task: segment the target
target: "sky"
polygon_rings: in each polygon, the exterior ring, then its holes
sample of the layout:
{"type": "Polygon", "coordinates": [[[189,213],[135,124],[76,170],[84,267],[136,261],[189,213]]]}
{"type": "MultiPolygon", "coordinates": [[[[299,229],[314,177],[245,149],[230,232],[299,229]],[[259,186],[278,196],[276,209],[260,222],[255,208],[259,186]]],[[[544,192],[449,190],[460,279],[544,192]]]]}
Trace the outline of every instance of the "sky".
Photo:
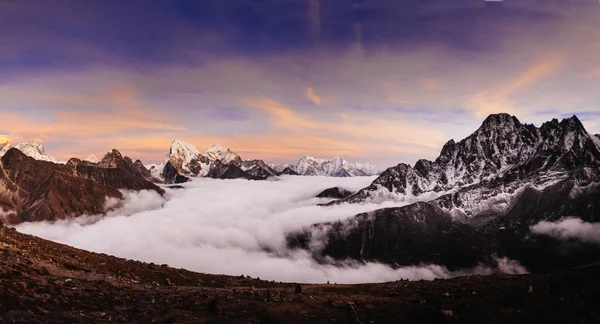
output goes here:
{"type": "Polygon", "coordinates": [[[63,1],[0,0],[0,138],[16,142],[33,140],[42,141],[48,152],[59,160],[103,154],[113,148],[146,163],[161,162],[174,138],[192,143],[202,150],[215,143],[229,148],[248,159],[258,158],[277,163],[294,161],[304,154],[322,157],[342,156],[353,162],[369,162],[383,169],[401,162],[412,163],[421,158],[434,159],[448,139],[460,140],[475,131],[488,114],[504,112],[515,115],[523,122],[539,125],[546,120],[577,115],[591,134],[600,132],[600,3],[595,0],[369,0],[236,0],[202,1],[118,0],[63,1]]]}

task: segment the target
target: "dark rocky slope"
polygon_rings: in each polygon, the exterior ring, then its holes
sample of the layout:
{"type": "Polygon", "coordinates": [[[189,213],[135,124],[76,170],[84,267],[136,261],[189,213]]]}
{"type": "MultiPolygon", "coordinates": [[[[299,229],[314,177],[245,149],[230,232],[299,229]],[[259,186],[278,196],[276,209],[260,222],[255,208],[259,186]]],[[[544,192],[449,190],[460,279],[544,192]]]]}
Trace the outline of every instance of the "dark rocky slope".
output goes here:
{"type": "Polygon", "coordinates": [[[600,302],[600,272],[598,266],[547,274],[506,276],[502,275],[463,277],[445,280],[407,282],[400,281],[377,284],[348,285],[330,284],[302,284],[300,294],[295,294],[296,284],[271,282],[248,278],[196,273],[180,269],[134,261],[84,251],[19,233],[0,226],[0,322],[15,323],[101,323],[111,322],[132,323],[398,323],[596,323],[598,318],[597,307],[600,302]]]}
{"type": "Polygon", "coordinates": [[[163,190],[142,178],[134,176],[125,170],[117,168],[102,168],[81,164],[73,164],[65,165],[36,160],[23,154],[19,150],[12,148],[0,160],[0,207],[9,214],[7,220],[10,224],[30,221],[57,220],[87,214],[99,214],[105,212],[105,202],[107,197],[122,199],[123,195],[118,189],[141,190],[153,190],[161,194],[163,190]]]}

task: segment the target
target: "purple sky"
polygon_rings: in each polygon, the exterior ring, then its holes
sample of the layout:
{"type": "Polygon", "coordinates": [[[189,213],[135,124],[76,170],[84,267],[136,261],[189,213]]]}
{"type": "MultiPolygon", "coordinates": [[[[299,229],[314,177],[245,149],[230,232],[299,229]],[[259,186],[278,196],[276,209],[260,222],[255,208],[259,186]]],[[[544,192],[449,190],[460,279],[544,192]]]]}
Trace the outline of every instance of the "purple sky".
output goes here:
{"type": "Polygon", "coordinates": [[[95,1],[20,1],[0,1],[0,135],[15,143],[24,140],[42,140],[50,154],[63,160],[73,156],[102,155],[113,147],[147,163],[162,161],[171,141],[176,138],[195,144],[201,150],[215,143],[231,148],[245,158],[260,158],[273,162],[290,162],[305,154],[327,157],[341,155],[352,161],[368,161],[381,168],[422,158],[434,159],[447,139],[461,139],[476,129],[489,113],[507,112],[515,115],[523,122],[538,124],[549,119],[577,115],[592,134],[600,131],[600,3],[590,0],[508,0],[501,2],[461,0],[349,0],[95,1]]]}

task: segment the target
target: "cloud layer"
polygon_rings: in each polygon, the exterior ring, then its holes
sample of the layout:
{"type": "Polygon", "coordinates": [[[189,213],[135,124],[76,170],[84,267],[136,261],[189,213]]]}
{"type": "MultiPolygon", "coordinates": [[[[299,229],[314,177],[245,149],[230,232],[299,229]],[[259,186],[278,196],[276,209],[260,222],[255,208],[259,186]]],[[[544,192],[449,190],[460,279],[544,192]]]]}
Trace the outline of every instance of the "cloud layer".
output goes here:
{"type": "Polygon", "coordinates": [[[573,239],[588,243],[600,244],[600,223],[588,223],[578,218],[566,218],[556,222],[549,222],[543,221],[531,227],[530,229],[533,233],[551,236],[558,239],[567,240],[573,239]]]}
{"type": "Polygon", "coordinates": [[[350,283],[392,281],[402,278],[415,279],[433,279],[473,273],[486,274],[496,271],[511,273],[521,273],[526,271],[521,266],[508,260],[500,260],[496,270],[483,267],[452,273],[442,266],[434,265],[418,265],[396,269],[380,264],[360,264],[353,262],[335,266],[315,263],[308,252],[287,249],[285,235],[316,223],[345,219],[358,213],[396,204],[342,205],[324,208],[315,205],[328,200],[314,198],[321,190],[337,185],[352,190],[358,190],[371,182],[374,178],[289,177],[277,181],[261,181],[198,179],[185,185],[186,190],[169,190],[166,199],[151,192],[128,193],[125,205],[105,217],[91,216],[53,223],[26,223],[16,227],[20,231],[84,249],[148,262],[163,263],[196,271],[237,275],[243,274],[270,280],[301,282],[327,282],[350,283]]]}

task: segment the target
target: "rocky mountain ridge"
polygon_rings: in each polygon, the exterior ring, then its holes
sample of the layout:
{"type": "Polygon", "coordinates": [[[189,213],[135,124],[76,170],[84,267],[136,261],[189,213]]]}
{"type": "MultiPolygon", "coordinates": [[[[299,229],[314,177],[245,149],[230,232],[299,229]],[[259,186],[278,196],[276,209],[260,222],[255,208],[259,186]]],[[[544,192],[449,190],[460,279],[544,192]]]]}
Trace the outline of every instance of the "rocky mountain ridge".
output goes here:
{"type": "Polygon", "coordinates": [[[274,170],[262,160],[242,160],[240,156],[229,149],[224,148],[218,145],[212,145],[202,154],[194,145],[174,139],[164,162],[159,165],[150,166],[150,172],[154,175],[159,177],[167,183],[179,183],[188,181],[190,177],[208,177],[222,179],[234,179],[239,178],[253,180],[261,180],[281,174],[274,170]]]}
{"type": "Polygon", "coordinates": [[[391,264],[409,265],[421,262],[439,262],[450,267],[492,262],[491,255],[506,256],[520,261],[532,269],[541,271],[599,261],[600,247],[592,244],[580,243],[574,245],[530,233],[530,227],[542,221],[558,221],[566,217],[575,217],[592,224],[600,221],[600,145],[575,116],[561,121],[553,120],[538,127],[521,123],[514,117],[506,114],[490,115],[478,130],[460,142],[448,141],[435,161],[420,160],[412,167],[406,164],[400,164],[385,171],[369,186],[349,197],[334,201],[329,204],[358,203],[391,200],[409,203],[403,207],[381,209],[333,223],[316,225],[302,234],[290,235],[290,245],[308,247],[312,234],[325,235],[327,243],[323,249],[315,252],[316,257],[352,258],[365,261],[379,261],[391,264]]]}
{"type": "Polygon", "coordinates": [[[16,148],[11,148],[0,158],[0,208],[2,216],[5,222],[13,224],[32,221],[51,221],[85,215],[102,214],[107,210],[106,198],[124,199],[121,189],[132,190],[152,190],[162,195],[164,191],[152,183],[125,170],[118,168],[104,168],[84,163],[78,163],[74,160],[67,164],[60,164],[37,160],[26,155],[16,148]]]}
{"type": "MultiPolygon", "coordinates": [[[[26,155],[38,160],[51,162],[58,163],[56,159],[50,155],[46,153],[45,149],[42,143],[38,142],[21,142],[13,146],[22,152],[26,155]]],[[[0,157],[2,157],[7,151],[13,147],[11,143],[7,140],[2,141],[4,142],[0,142],[0,157]]]]}
{"type": "Polygon", "coordinates": [[[597,173],[600,166],[600,144],[586,131],[576,116],[560,121],[555,119],[545,123],[539,128],[529,124],[521,124],[516,117],[504,113],[489,116],[475,133],[457,143],[453,140],[447,141],[436,161],[420,160],[413,166],[401,163],[384,171],[372,184],[344,201],[355,203],[390,200],[419,200],[420,195],[425,200],[478,183],[499,181],[508,182],[519,179],[535,182],[539,185],[547,184],[567,176],[574,171],[586,167],[592,168],[592,173],[597,173]]]}

